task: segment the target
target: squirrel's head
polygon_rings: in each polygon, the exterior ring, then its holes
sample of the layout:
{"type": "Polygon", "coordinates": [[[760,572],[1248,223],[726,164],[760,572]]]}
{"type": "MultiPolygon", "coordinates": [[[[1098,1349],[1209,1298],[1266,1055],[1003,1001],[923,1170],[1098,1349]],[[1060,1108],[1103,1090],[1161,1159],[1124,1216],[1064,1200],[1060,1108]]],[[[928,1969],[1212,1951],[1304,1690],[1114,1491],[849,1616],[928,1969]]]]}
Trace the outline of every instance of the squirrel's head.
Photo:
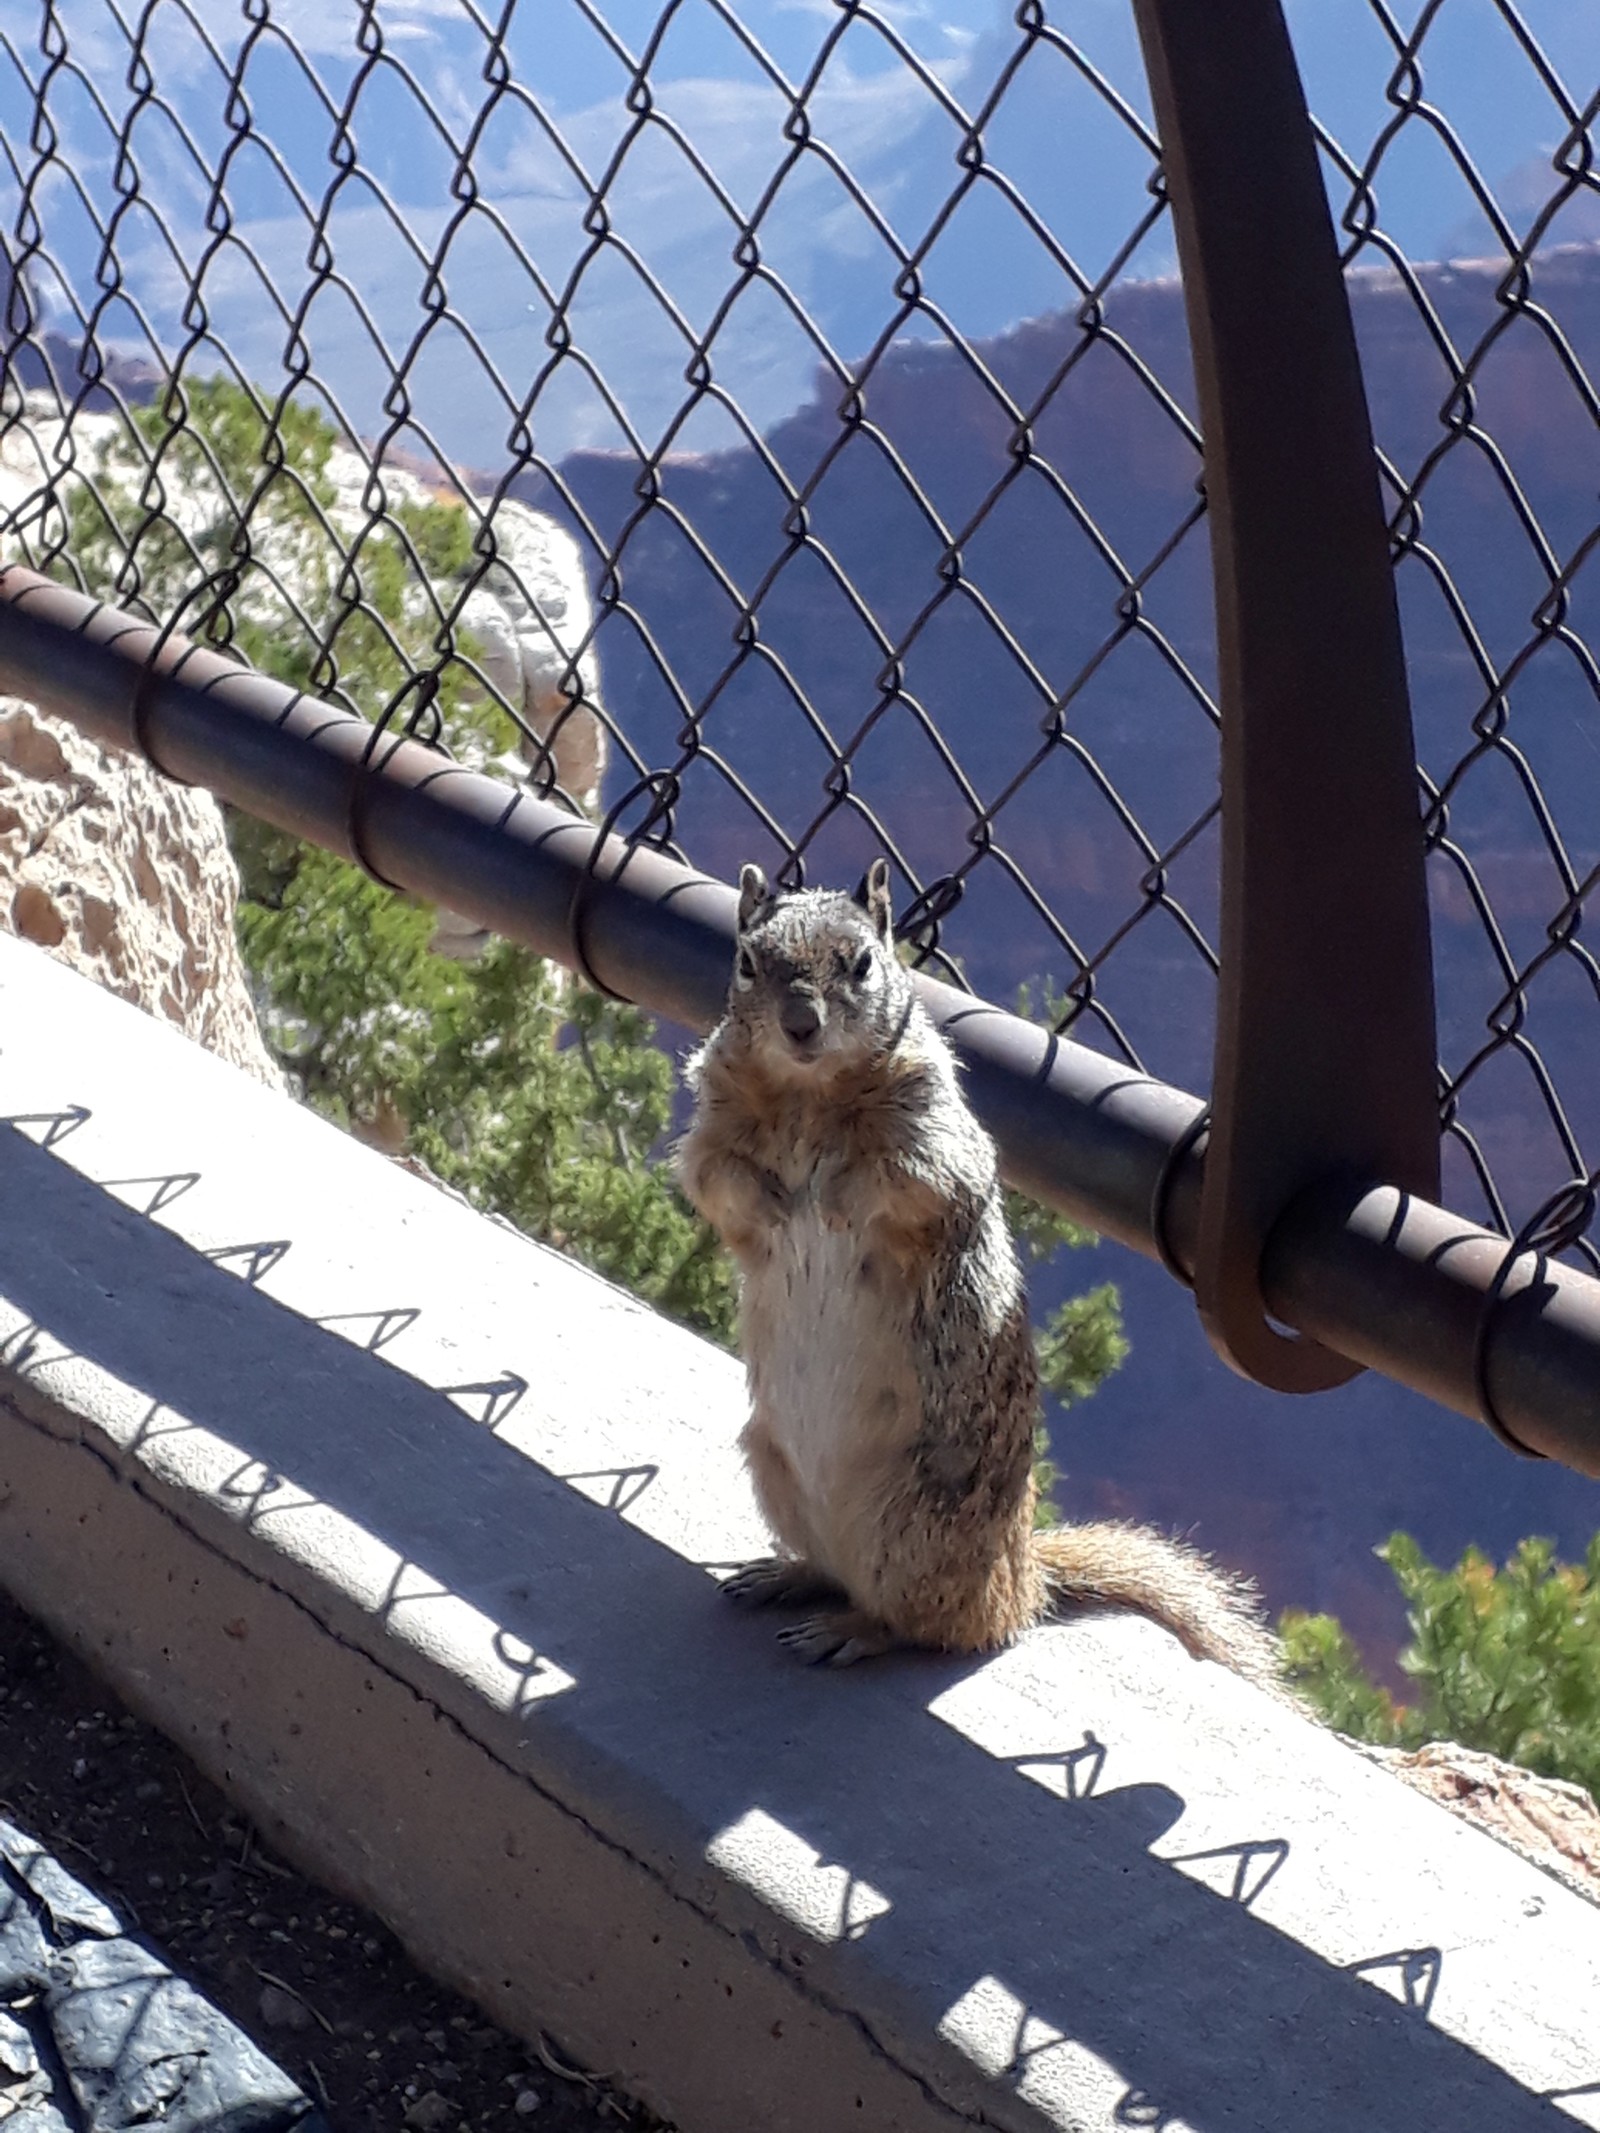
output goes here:
{"type": "Polygon", "coordinates": [[[760,868],[749,864],[741,870],[737,944],[729,1010],[752,1046],[783,1071],[797,1074],[844,1069],[892,1051],[905,1031],[913,1000],[912,980],[895,953],[887,862],[874,860],[858,896],[823,889],[774,894],[760,868]]]}

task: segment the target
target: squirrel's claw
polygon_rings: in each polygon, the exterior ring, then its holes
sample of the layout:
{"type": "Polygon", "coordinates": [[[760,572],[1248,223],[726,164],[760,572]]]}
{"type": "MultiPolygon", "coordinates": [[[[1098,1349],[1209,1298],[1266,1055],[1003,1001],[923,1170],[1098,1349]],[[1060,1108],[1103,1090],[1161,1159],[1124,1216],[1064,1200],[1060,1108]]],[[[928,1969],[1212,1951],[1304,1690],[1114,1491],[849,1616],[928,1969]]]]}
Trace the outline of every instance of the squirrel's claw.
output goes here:
{"type": "Polygon", "coordinates": [[[731,1574],[719,1587],[723,1595],[735,1605],[748,1609],[787,1604],[803,1604],[840,1597],[840,1587],[804,1561],[775,1556],[753,1560],[731,1574]]]}
{"type": "Polygon", "coordinates": [[[807,1663],[843,1667],[894,1649],[898,1641],[876,1618],[858,1609],[813,1615],[778,1632],[777,1640],[787,1652],[807,1663]]]}

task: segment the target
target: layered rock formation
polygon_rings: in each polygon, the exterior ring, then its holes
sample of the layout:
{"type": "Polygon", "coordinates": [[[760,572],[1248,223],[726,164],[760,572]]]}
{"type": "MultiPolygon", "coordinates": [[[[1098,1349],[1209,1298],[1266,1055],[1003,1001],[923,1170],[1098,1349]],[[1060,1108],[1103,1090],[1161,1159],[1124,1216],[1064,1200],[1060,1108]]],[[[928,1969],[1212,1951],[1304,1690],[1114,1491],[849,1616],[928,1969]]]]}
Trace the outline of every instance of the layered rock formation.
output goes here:
{"type": "Polygon", "coordinates": [[[220,808],[210,795],[165,780],[141,759],[101,747],[64,720],[46,716],[15,698],[0,698],[0,922],[113,992],[160,1017],[268,1085],[281,1087],[281,1078],[263,1044],[233,931],[239,877],[226,842],[220,808]]]}
{"type": "Polygon", "coordinates": [[[1373,1748],[1362,1750],[1404,1781],[1491,1834],[1587,1899],[1600,1904],[1600,1808],[1584,1787],[1535,1775],[1490,1755],[1441,1740],[1411,1752],[1373,1748]]]}

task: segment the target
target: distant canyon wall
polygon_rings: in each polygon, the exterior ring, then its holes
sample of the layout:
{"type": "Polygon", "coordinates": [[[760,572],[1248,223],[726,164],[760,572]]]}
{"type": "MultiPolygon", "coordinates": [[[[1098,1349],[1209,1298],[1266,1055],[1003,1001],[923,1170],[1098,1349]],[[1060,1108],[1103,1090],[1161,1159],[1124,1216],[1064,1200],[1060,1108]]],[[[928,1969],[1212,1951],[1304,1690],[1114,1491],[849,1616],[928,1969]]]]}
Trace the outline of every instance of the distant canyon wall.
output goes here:
{"type": "MultiPolygon", "coordinates": [[[[684,766],[674,832],[697,863],[728,877],[744,859],[781,863],[785,841],[807,842],[811,878],[852,881],[885,840],[926,880],[964,870],[968,886],[944,933],[977,990],[1006,1001],[1023,981],[1067,977],[1136,918],[1097,976],[1097,995],[1152,1072],[1193,1089],[1209,1081],[1212,982],[1181,921],[1216,937],[1215,829],[1182,849],[1151,894],[1154,860],[1179,842],[1216,793],[1216,731],[1182,672],[1214,695],[1215,646],[1205,522],[1162,555],[1196,501],[1202,459],[1163,401],[1192,416],[1193,384],[1181,289],[1170,279],[1113,289],[1093,340],[1067,315],[1036,318],[965,352],[934,340],[891,348],[864,390],[859,421],[842,428],[834,383],[752,448],[664,461],[653,477],[669,510],[639,513],[639,464],[623,454],[575,454],[560,477],[603,541],[622,544],[614,611],[598,633],[609,699],[647,764],[684,766]],[[1031,418],[1033,464],[984,372],[1031,418]],[[754,633],[740,621],[740,602],[761,591],[754,633]],[[943,554],[952,540],[961,558],[953,587],[943,554]],[[1134,613],[1122,573],[1143,575],[1134,613]]],[[[1516,317],[1497,295],[1504,268],[1472,262],[1416,268],[1417,296],[1389,270],[1357,270],[1348,281],[1380,450],[1409,479],[1453,436],[1429,474],[1399,582],[1420,758],[1437,780],[1468,754],[1493,681],[1535,638],[1552,580],[1593,532],[1600,493],[1600,437],[1586,396],[1600,378],[1600,243],[1559,247],[1535,263],[1532,310],[1516,317]],[[1465,389],[1452,372],[1486,341],[1465,389]]],[[[1600,645],[1600,563],[1574,573],[1563,613],[1511,685],[1509,727],[1578,873],[1600,860],[1600,704],[1580,647],[1600,645]]],[[[1494,904],[1507,951],[1519,964],[1536,954],[1567,891],[1511,757],[1487,750],[1454,791],[1448,826],[1494,904]]],[[[1506,983],[1461,871],[1443,856],[1432,864],[1444,1055],[1469,1058],[1506,983]]],[[[1572,1092],[1577,1131],[1600,1145],[1600,1079],[1591,1072],[1595,1001],[1554,969],[1540,985],[1535,1036],[1572,1092]]],[[[1484,1095],[1477,1127],[1511,1162],[1526,1164],[1530,1092],[1512,1075],[1484,1095]]],[[[1566,1170],[1549,1136],[1536,1133],[1535,1173],[1548,1190],[1566,1170]]],[[[526,477],[521,491],[578,527],[554,485],[526,477]]]]}

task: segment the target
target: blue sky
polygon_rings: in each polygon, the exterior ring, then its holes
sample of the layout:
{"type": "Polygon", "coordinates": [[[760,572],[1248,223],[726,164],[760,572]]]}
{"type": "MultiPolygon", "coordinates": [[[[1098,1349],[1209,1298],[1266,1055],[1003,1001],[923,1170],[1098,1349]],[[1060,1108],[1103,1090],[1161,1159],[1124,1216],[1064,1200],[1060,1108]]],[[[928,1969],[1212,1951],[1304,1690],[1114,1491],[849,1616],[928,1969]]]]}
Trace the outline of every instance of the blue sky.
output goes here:
{"type": "MultiPolygon", "coordinates": [[[[545,359],[549,302],[515,248],[559,291],[583,251],[585,202],[634,124],[625,102],[633,63],[663,19],[658,0],[524,0],[511,13],[506,47],[515,85],[482,132],[473,165],[490,214],[469,215],[443,259],[449,302],[517,398],[545,359]]],[[[327,230],[336,274],[304,322],[313,365],[362,430],[378,427],[386,378],[421,323],[424,268],[395,226],[393,208],[426,253],[449,227],[453,150],[424,114],[419,89],[458,143],[484,103],[485,22],[458,0],[392,0],[379,13],[390,61],[368,77],[353,123],[362,176],[345,182],[327,230]]],[[[750,216],[784,155],[787,99],[711,0],[684,0],[668,11],[649,72],[658,115],[629,145],[607,195],[613,230],[645,263],[692,333],[706,329],[730,280],[735,222],[671,137],[680,128],[739,213],[750,216]]],[[[891,0],[838,36],[808,104],[815,137],[842,159],[900,245],[919,245],[958,175],[959,110],[975,111],[1020,45],[1010,8],[996,0],[891,0]]],[[[219,58],[231,63],[244,28],[233,0],[193,0],[188,14],[164,0],[151,17],[148,52],[159,94],[133,122],[142,198],[123,210],[118,252],[156,338],[176,347],[185,335],[182,260],[199,256],[208,177],[228,142],[219,58]]],[[[257,43],[244,79],[259,137],[234,158],[227,188],[237,230],[291,300],[305,284],[309,224],[293,188],[319,202],[334,176],[327,100],[341,102],[354,75],[353,6],[278,0],[271,18],[300,48],[302,62],[271,32],[257,43]]],[[[1040,45],[1022,62],[985,134],[991,163],[1026,196],[1085,275],[1100,274],[1140,217],[1149,162],[1135,135],[1058,53],[1040,45]]],[[[1490,0],[1442,0],[1425,43],[1425,85],[1487,177],[1526,218],[1563,130],[1556,106],[1490,0]]],[[[894,250],[817,153],[806,154],[761,222],[762,254],[843,359],[859,357],[893,311],[894,250]]],[[[1071,283],[993,186],[970,195],[928,256],[927,290],[960,331],[983,335],[1071,299],[1071,283]]],[[[620,248],[609,248],[584,273],[571,324],[638,438],[653,446],[681,397],[686,342],[620,248]]],[[[1290,0],[1289,14],[1313,106],[1350,150],[1362,154],[1383,123],[1392,52],[1369,0],[1290,0]]],[[[111,130],[130,109],[127,37],[104,0],[63,0],[70,47],[88,82],[57,75],[50,108],[64,151],[102,222],[118,205],[111,130]]],[[[817,351],[776,297],[752,288],[718,329],[716,369],[759,427],[768,427],[808,395],[817,351]]],[[[1419,259],[1489,249],[1466,186],[1423,125],[1412,122],[1380,178],[1383,223],[1419,259]]],[[[509,409],[451,325],[436,326],[413,361],[418,414],[451,454],[488,467],[502,458],[509,409]]],[[[213,326],[257,377],[278,376],[289,329],[241,252],[223,248],[203,285],[213,326]]],[[[1142,119],[1149,111],[1127,0],[1051,0],[1048,17],[1142,119]]],[[[799,82],[841,22],[835,0],[738,0],[738,18],[780,74],[799,82]]],[[[577,364],[563,364],[540,399],[536,432],[543,451],[622,444],[626,433],[577,364]]],[[[1594,0],[1524,0],[1521,14],[1580,103],[1600,70],[1594,0]]],[[[83,302],[95,297],[93,224],[58,167],[36,193],[50,241],[83,302]]],[[[0,128],[26,167],[29,105],[12,61],[0,56],[0,128]]],[[[31,71],[39,69],[34,9],[0,0],[0,27],[31,71]]],[[[727,419],[707,408],[675,442],[704,451],[735,440],[727,419]]],[[[1128,264],[1131,275],[1171,272],[1171,239],[1164,225],[1128,264]]],[[[105,313],[108,337],[134,342],[136,323],[117,301],[105,313]]],[[[1594,212],[1571,217],[1556,237],[1600,235],[1594,212]]],[[[0,211],[13,222],[18,186],[0,172],[0,211]]],[[[1392,0],[1403,27],[1422,0],[1392,0]]]]}

